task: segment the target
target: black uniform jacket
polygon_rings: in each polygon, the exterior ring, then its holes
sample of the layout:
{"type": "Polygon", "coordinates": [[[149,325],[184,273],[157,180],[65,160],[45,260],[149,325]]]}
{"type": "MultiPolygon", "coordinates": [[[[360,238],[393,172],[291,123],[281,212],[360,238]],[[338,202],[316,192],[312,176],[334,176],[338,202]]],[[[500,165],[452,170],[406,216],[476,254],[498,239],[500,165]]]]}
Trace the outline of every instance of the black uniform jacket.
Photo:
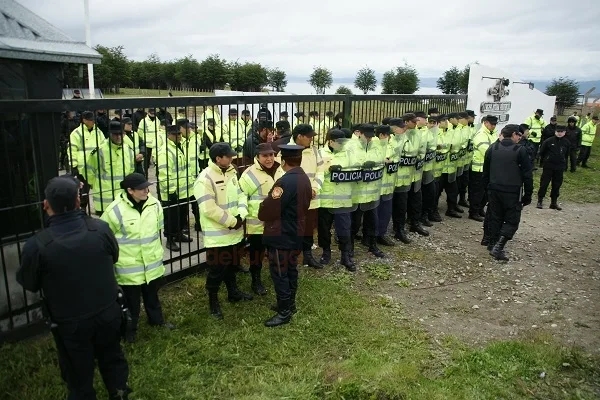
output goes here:
{"type": "Polygon", "coordinates": [[[304,234],[305,220],[312,196],[312,190],[309,178],[301,167],[297,167],[290,170],[277,180],[268,195],[261,204],[259,209],[258,218],[265,223],[263,238],[263,243],[267,246],[279,249],[298,250],[302,248],[302,238],[304,234]]]}
{"type": "Polygon", "coordinates": [[[566,158],[572,145],[567,137],[559,138],[555,136],[555,137],[547,139],[542,145],[540,149],[540,159],[544,169],[559,170],[564,170],[566,167],[566,158]]]}

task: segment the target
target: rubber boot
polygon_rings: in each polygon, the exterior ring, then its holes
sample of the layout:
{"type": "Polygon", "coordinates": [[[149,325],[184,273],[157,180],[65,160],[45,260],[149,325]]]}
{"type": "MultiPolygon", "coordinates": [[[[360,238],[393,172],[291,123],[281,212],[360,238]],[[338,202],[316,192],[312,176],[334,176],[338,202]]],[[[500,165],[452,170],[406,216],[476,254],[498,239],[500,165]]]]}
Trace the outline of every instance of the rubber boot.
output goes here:
{"type": "Polygon", "coordinates": [[[498,241],[494,246],[490,253],[496,260],[505,261],[509,261],[509,259],[506,255],[504,249],[505,246],[508,240],[508,238],[504,236],[501,236],[498,241]]]}
{"type": "Polygon", "coordinates": [[[289,323],[291,319],[292,315],[290,308],[290,303],[291,303],[290,299],[282,300],[284,299],[277,299],[278,310],[277,314],[272,317],[263,324],[267,327],[274,327],[289,323]]]}
{"type": "Polygon", "coordinates": [[[303,264],[316,269],[322,269],[323,267],[314,257],[312,254],[311,250],[306,250],[304,251],[303,252],[303,264]]]}
{"type": "Polygon", "coordinates": [[[347,270],[351,272],[355,272],[356,271],[356,267],[354,263],[354,262],[350,256],[350,253],[347,251],[342,251],[341,256],[341,263],[347,270]]]}
{"type": "Polygon", "coordinates": [[[436,222],[442,222],[443,220],[437,209],[435,209],[435,210],[430,213],[429,213],[428,217],[429,221],[436,222]]]}
{"type": "Polygon", "coordinates": [[[429,220],[427,216],[428,215],[423,215],[420,221],[421,224],[426,227],[433,227],[433,225],[429,220]]]}
{"type": "Polygon", "coordinates": [[[373,236],[374,237],[369,237],[369,245],[368,252],[372,254],[378,258],[383,258],[386,256],[385,255],[377,246],[376,238],[373,236]]]}
{"type": "Polygon", "coordinates": [[[325,265],[329,265],[331,260],[331,250],[330,248],[328,249],[323,249],[323,252],[321,257],[319,261],[320,264],[325,265]]]}
{"type": "Polygon", "coordinates": [[[261,269],[253,269],[255,270],[251,270],[251,288],[254,293],[261,296],[268,294],[261,280],[261,269]]]}
{"type": "Polygon", "coordinates": [[[218,293],[216,292],[209,292],[209,302],[210,314],[214,317],[218,319],[223,319],[223,315],[220,306],[218,298],[218,293]]]}
{"type": "Polygon", "coordinates": [[[490,240],[488,236],[484,234],[483,238],[482,239],[480,244],[483,246],[488,246],[490,242],[490,240]]]}

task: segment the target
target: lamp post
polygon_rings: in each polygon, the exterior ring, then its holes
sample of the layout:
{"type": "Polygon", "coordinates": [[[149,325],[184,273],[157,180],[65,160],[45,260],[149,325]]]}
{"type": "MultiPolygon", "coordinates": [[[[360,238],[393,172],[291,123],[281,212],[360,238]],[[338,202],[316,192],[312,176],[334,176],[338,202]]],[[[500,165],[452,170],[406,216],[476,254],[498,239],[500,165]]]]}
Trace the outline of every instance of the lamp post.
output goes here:
{"type": "MultiPolygon", "coordinates": [[[[91,34],[89,14],[89,0],[84,0],[84,19],[85,27],[86,45],[91,48],[91,34]]],[[[89,95],[91,99],[95,99],[95,92],[94,79],[93,64],[88,64],[88,77],[89,95]]]]}

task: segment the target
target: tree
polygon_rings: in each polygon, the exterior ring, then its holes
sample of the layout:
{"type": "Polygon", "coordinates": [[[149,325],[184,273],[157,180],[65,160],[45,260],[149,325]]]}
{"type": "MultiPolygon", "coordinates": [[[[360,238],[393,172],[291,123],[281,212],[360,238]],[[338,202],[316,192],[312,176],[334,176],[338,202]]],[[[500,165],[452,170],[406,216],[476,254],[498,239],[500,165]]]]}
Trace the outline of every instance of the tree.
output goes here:
{"type": "Polygon", "coordinates": [[[217,54],[210,55],[199,64],[198,80],[203,89],[208,89],[213,90],[222,88],[228,81],[229,67],[227,61],[223,59],[217,54]]]}
{"type": "Polygon", "coordinates": [[[176,70],[175,75],[176,79],[181,82],[181,87],[186,89],[193,88],[198,88],[200,81],[200,66],[196,59],[190,54],[185,57],[176,61],[176,70]]]}
{"type": "Polygon", "coordinates": [[[462,70],[459,82],[459,94],[468,94],[469,79],[470,71],[470,65],[468,65],[462,70]]]}
{"type": "Polygon", "coordinates": [[[276,68],[268,70],[268,84],[272,87],[274,91],[282,92],[287,85],[286,74],[285,72],[276,68]]]}
{"type": "Polygon", "coordinates": [[[557,79],[553,79],[546,90],[546,94],[550,96],[556,96],[556,102],[558,114],[563,114],[565,108],[573,106],[577,104],[579,99],[579,83],[576,81],[567,77],[560,77],[557,79]]]}
{"type": "Polygon", "coordinates": [[[118,94],[120,87],[130,82],[130,64],[124,52],[124,46],[119,46],[110,48],[98,45],[94,49],[102,55],[102,59],[101,64],[94,66],[94,79],[98,87],[110,92],[113,90],[118,94]]]}
{"type": "Polygon", "coordinates": [[[419,89],[419,79],[418,74],[415,68],[408,64],[406,62],[404,66],[398,67],[394,70],[387,71],[383,76],[382,83],[383,89],[382,94],[411,94],[415,92],[419,89]]]}
{"type": "Polygon", "coordinates": [[[319,67],[315,67],[307,82],[314,88],[317,94],[325,94],[325,90],[331,86],[333,82],[332,75],[331,71],[325,68],[319,67]]]}
{"type": "Polygon", "coordinates": [[[443,74],[437,81],[437,87],[441,90],[443,94],[458,94],[460,89],[461,70],[460,72],[457,67],[453,66],[448,70],[446,70],[443,74]]]}
{"type": "Polygon", "coordinates": [[[162,79],[161,74],[162,64],[159,57],[156,53],[152,53],[143,63],[143,71],[145,75],[146,84],[152,89],[160,88],[162,79]]]}
{"type": "Polygon", "coordinates": [[[358,71],[357,75],[354,82],[354,86],[359,89],[366,95],[369,91],[376,91],[377,81],[375,74],[375,71],[367,67],[365,67],[358,71]]]}
{"type": "Polygon", "coordinates": [[[230,74],[229,75],[229,80],[232,90],[246,91],[251,92],[260,92],[269,82],[267,69],[260,64],[256,63],[248,63],[242,64],[235,62],[229,65],[230,74]]]}
{"type": "Polygon", "coordinates": [[[336,91],[336,94],[351,95],[353,94],[350,88],[346,86],[342,85],[338,87],[336,91]]]}

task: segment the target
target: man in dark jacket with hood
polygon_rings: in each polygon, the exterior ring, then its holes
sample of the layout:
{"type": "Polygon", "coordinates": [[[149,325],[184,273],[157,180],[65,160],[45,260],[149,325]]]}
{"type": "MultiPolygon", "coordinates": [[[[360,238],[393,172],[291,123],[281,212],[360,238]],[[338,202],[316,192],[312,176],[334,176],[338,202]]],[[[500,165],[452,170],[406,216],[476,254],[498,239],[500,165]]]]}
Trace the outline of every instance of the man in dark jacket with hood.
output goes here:
{"type": "Polygon", "coordinates": [[[546,140],[555,136],[555,132],[557,124],[557,120],[556,116],[554,116],[550,118],[550,123],[544,127],[543,131],[542,132],[542,142],[546,140]]]}
{"type": "Polygon", "coordinates": [[[567,121],[568,123],[566,130],[565,138],[570,142],[570,147],[569,151],[566,156],[567,160],[565,164],[565,172],[569,164],[568,160],[570,157],[570,172],[576,172],[577,156],[578,150],[581,145],[582,133],[581,129],[577,125],[577,119],[574,117],[569,117],[567,121]]]}
{"type": "Polygon", "coordinates": [[[244,161],[245,165],[251,165],[257,153],[257,149],[259,144],[273,141],[273,135],[274,127],[272,121],[260,121],[256,129],[249,132],[249,133],[244,145],[243,152],[244,161]]]}
{"type": "Polygon", "coordinates": [[[571,142],[565,137],[566,127],[557,125],[556,130],[555,137],[546,140],[542,145],[539,153],[541,161],[543,165],[543,172],[540,181],[540,187],[538,193],[538,198],[537,209],[543,209],[543,198],[545,197],[550,181],[552,184],[551,195],[551,203],[549,208],[559,210],[563,209],[558,206],[557,199],[559,195],[559,190],[563,180],[563,173],[566,168],[566,159],[571,147],[571,142]]]}
{"type": "Polygon", "coordinates": [[[276,124],[277,139],[272,142],[272,147],[276,154],[279,153],[279,145],[285,145],[289,144],[292,134],[290,127],[290,123],[287,121],[278,121],[276,124]]]}

